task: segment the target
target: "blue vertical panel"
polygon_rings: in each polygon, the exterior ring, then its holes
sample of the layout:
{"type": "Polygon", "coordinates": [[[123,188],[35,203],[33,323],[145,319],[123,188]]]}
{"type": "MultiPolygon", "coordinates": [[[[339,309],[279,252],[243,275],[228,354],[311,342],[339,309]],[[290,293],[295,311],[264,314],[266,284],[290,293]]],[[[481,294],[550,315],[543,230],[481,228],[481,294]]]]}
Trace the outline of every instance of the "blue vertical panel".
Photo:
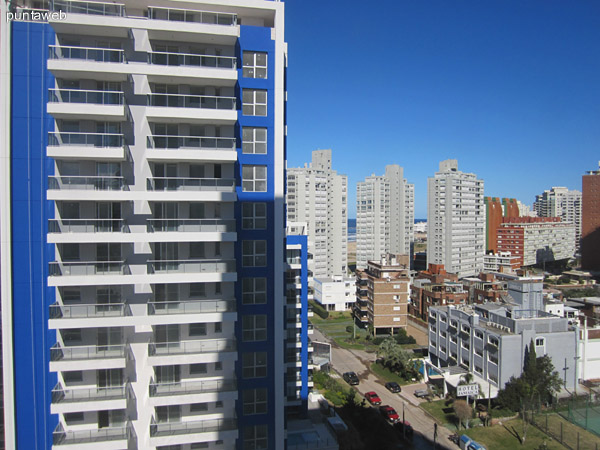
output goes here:
{"type": "Polygon", "coordinates": [[[54,246],[47,243],[48,219],[54,216],[53,202],[47,200],[46,189],[48,176],[53,174],[53,162],[46,156],[47,134],[54,129],[54,122],[46,112],[48,89],[54,87],[54,78],[47,70],[48,46],[55,43],[55,33],[48,24],[40,23],[12,22],[12,46],[11,165],[12,261],[13,287],[13,325],[15,386],[16,440],[18,449],[50,449],[52,445],[52,433],[59,420],[50,414],[51,391],[56,382],[56,374],[49,374],[49,349],[56,341],[55,332],[48,330],[49,307],[55,300],[55,289],[47,286],[48,262],[54,259],[54,246]]]}
{"type": "Polygon", "coordinates": [[[236,326],[236,336],[239,356],[236,365],[239,393],[236,408],[240,433],[238,448],[242,450],[244,427],[266,423],[269,427],[268,441],[270,448],[274,448],[275,430],[274,426],[275,416],[275,398],[286,394],[275,390],[275,377],[283,378],[283,373],[276,373],[274,363],[275,347],[285,344],[281,342],[275,342],[274,333],[276,327],[284,327],[283,323],[275,323],[274,318],[275,307],[283,309],[283,305],[276,304],[276,300],[283,298],[283,292],[275,292],[275,279],[283,280],[285,273],[275,273],[275,262],[280,264],[284,261],[285,253],[275,254],[275,244],[274,239],[275,229],[274,204],[275,200],[274,185],[275,176],[274,119],[275,93],[274,85],[275,67],[279,62],[275,60],[275,43],[271,38],[271,28],[241,25],[237,48],[238,54],[238,120],[236,133],[238,137],[238,163],[236,167],[237,189],[238,200],[235,210],[238,240],[235,249],[237,264],[238,281],[236,288],[238,319],[236,326]],[[245,277],[267,277],[268,293],[268,300],[266,305],[242,305],[241,280],[245,277]],[[267,230],[243,230],[241,224],[241,204],[245,202],[267,202],[267,230]],[[243,125],[267,128],[267,155],[242,154],[241,138],[243,125]],[[267,240],[267,268],[242,268],[242,244],[243,240],[267,240]],[[242,379],[242,353],[266,351],[268,355],[268,374],[266,378],[246,380],[242,379]],[[265,314],[267,318],[268,338],[263,342],[242,342],[242,319],[244,315],[265,314]],[[243,88],[267,90],[267,117],[244,116],[242,112],[242,92],[243,88]],[[244,50],[267,52],[268,68],[266,79],[243,78],[242,57],[244,50]],[[267,166],[267,192],[242,192],[242,168],[244,164],[267,166]],[[243,390],[265,387],[268,391],[268,414],[244,416],[242,408],[243,390]]]}

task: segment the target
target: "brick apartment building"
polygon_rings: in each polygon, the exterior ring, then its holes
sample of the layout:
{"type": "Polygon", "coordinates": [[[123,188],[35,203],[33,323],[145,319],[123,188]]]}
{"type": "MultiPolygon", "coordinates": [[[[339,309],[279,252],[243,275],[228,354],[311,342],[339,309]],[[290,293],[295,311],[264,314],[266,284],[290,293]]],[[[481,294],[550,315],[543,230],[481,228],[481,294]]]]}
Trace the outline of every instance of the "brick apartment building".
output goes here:
{"type": "Polygon", "coordinates": [[[355,317],[365,326],[371,327],[375,336],[379,334],[393,334],[401,328],[406,328],[407,322],[410,276],[410,260],[408,255],[400,255],[388,254],[379,261],[368,261],[366,270],[356,270],[356,301],[353,312],[355,317]]]}
{"type": "Polygon", "coordinates": [[[480,304],[488,302],[495,302],[499,301],[501,297],[507,294],[506,282],[497,279],[494,274],[482,272],[477,277],[463,278],[461,281],[465,290],[468,292],[468,303],[476,303],[480,304]]]}
{"type": "Polygon", "coordinates": [[[588,270],[600,270],[600,170],[590,171],[586,174],[582,176],[582,227],[581,252],[582,259],[581,264],[583,269],[588,270]]]}
{"type": "Polygon", "coordinates": [[[486,251],[498,252],[497,241],[497,235],[498,229],[501,225],[504,217],[512,218],[520,216],[518,203],[516,199],[492,197],[484,197],[484,202],[486,214],[486,251]]]}
{"type": "Polygon", "coordinates": [[[419,272],[414,281],[411,287],[410,301],[408,310],[410,315],[423,320],[427,320],[428,310],[430,306],[437,306],[459,304],[463,304],[467,302],[469,292],[464,289],[463,284],[458,281],[458,274],[447,273],[443,265],[429,264],[428,270],[419,272]]]}

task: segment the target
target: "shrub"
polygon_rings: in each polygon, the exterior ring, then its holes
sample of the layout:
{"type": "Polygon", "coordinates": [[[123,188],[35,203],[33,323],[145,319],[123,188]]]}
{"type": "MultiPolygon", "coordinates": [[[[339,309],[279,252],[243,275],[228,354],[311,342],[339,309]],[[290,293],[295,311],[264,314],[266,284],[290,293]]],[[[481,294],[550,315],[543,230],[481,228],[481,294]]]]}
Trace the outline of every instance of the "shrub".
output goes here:
{"type": "Polygon", "coordinates": [[[353,327],[352,325],[348,325],[346,328],[346,332],[351,333],[353,332],[353,327]]]}
{"type": "Polygon", "coordinates": [[[313,308],[313,312],[317,314],[320,318],[325,319],[329,318],[329,312],[322,307],[322,306],[315,302],[310,302],[310,306],[313,308]]]}

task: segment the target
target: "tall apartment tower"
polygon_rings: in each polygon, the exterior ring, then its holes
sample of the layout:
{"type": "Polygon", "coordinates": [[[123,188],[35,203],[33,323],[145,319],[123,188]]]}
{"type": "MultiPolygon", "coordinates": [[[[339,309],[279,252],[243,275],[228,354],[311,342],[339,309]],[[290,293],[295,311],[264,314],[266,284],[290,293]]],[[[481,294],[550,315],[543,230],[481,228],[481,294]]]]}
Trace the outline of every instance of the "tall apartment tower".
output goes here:
{"type": "Polygon", "coordinates": [[[317,150],[312,152],[312,162],[302,168],[290,168],[287,172],[287,222],[301,222],[307,224],[308,244],[308,252],[313,258],[308,260],[309,282],[312,287],[312,279],[343,275],[347,274],[347,176],[338,174],[332,167],[332,150],[317,150]]]}
{"type": "Polygon", "coordinates": [[[600,271],[600,162],[599,164],[599,170],[591,171],[582,176],[582,214],[581,243],[582,269],[600,271]]]}
{"type": "Polygon", "coordinates": [[[459,172],[457,160],[445,160],[440,163],[438,173],[428,179],[428,214],[427,259],[428,264],[443,264],[448,272],[455,273],[460,277],[477,275],[483,268],[485,236],[484,181],[480,179],[474,174],[459,172]]]}
{"type": "Polygon", "coordinates": [[[570,190],[565,187],[553,187],[549,190],[545,190],[541,195],[536,195],[536,199],[533,205],[538,217],[559,217],[565,222],[574,224],[576,232],[575,239],[575,247],[577,251],[580,247],[580,243],[582,226],[581,218],[582,214],[582,192],[575,190],[570,190]]]}
{"type": "MultiPolygon", "coordinates": [[[[11,10],[16,20],[1,28],[0,188],[2,247],[2,313],[6,447],[32,449],[280,449],[285,447],[285,319],[284,315],[285,233],[284,190],[285,150],[285,78],[284,3],[276,1],[223,0],[196,2],[128,0],[118,3],[63,0],[32,3],[31,8],[49,7],[49,22],[32,22],[31,9],[11,10]]],[[[7,17],[7,2],[2,2],[2,18],[7,17]]]]}
{"type": "Polygon", "coordinates": [[[357,268],[362,269],[366,268],[369,260],[378,260],[387,253],[406,255],[410,255],[414,241],[414,185],[407,182],[403,177],[403,168],[397,165],[388,165],[383,176],[371,176],[357,184],[357,220],[356,227],[357,251],[356,256],[357,268]]]}

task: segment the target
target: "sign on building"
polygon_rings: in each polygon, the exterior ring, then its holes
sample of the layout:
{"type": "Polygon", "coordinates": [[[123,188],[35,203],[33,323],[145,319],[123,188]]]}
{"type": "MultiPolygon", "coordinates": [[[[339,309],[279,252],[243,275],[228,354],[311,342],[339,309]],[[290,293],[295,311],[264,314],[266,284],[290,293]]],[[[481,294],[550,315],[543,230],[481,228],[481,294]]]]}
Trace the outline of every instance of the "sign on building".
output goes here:
{"type": "Polygon", "coordinates": [[[458,385],[457,388],[457,397],[464,396],[477,396],[479,393],[479,385],[477,384],[472,384],[470,385],[458,385]]]}

